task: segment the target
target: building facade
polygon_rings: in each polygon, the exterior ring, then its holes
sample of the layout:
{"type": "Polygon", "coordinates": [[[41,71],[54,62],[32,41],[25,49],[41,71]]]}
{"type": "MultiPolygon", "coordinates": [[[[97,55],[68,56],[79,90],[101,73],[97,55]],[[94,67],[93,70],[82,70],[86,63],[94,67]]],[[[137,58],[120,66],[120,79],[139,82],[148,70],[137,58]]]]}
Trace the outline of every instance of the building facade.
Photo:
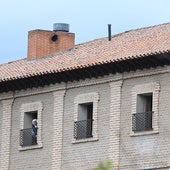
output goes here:
{"type": "Polygon", "coordinates": [[[27,58],[5,64],[0,65],[0,169],[5,170],[32,170],[36,169],[47,170],[90,170],[95,168],[101,162],[112,161],[114,170],[166,170],[170,169],[170,118],[169,114],[170,106],[170,78],[170,23],[129,31],[111,37],[111,41],[106,38],[102,38],[81,44],[74,45],[75,34],[69,32],[67,24],[63,24],[55,25],[54,31],[38,30],[30,31],[28,35],[28,54],[27,58]],[[38,134],[34,143],[32,136],[32,126],[31,121],[36,118],[38,121],[38,134]]]}

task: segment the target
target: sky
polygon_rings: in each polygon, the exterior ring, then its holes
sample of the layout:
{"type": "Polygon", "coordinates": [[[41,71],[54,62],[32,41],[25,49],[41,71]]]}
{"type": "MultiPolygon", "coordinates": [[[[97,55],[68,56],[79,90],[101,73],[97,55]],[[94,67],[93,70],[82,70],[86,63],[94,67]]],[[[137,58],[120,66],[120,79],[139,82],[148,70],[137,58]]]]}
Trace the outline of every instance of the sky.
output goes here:
{"type": "Polygon", "coordinates": [[[108,24],[112,24],[112,35],[116,34],[133,29],[156,25],[170,22],[170,0],[83,0],[85,1],[77,0],[26,0],[28,1],[20,0],[2,0],[0,4],[0,64],[1,64],[21,59],[27,57],[27,41],[28,31],[36,29],[53,30],[53,23],[65,23],[69,24],[70,32],[75,33],[75,38],[76,44],[83,43],[92,40],[108,36],[108,24]]]}

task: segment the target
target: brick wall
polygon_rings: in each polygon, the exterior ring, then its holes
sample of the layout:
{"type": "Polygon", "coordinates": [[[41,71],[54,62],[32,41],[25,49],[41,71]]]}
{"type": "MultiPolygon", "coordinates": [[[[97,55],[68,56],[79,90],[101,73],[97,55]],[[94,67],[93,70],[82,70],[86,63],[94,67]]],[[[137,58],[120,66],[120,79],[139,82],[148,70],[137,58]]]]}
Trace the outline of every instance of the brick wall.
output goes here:
{"type": "Polygon", "coordinates": [[[53,92],[54,101],[53,118],[53,135],[52,152],[52,168],[50,169],[54,170],[61,169],[62,165],[62,158],[63,134],[63,118],[64,104],[65,90],[60,90],[62,91],[57,91],[53,92]]]}
{"type": "Polygon", "coordinates": [[[12,113],[13,99],[8,99],[6,100],[2,100],[2,117],[1,140],[1,144],[0,165],[0,169],[7,170],[9,169],[10,159],[10,149],[11,139],[10,141],[11,133],[11,122],[12,113]]]}
{"type": "MultiPolygon", "coordinates": [[[[12,116],[11,141],[4,142],[2,135],[5,135],[4,130],[2,128],[2,118],[10,115],[8,114],[10,110],[4,112],[2,102],[0,102],[0,142],[1,160],[2,158],[2,147],[7,146],[10,142],[10,170],[28,169],[38,169],[51,170],[52,168],[58,170],[85,170],[94,168],[100,161],[104,161],[110,159],[113,161],[114,169],[126,170],[170,169],[169,155],[170,145],[170,118],[169,114],[170,106],[170,92],[169,88],[170,82],[169,78],[170,74],[170,67],[162,68],[146,70],[121,74],[111,75],[96,79],[88,79],[73,83],[69,82],[66,90],[64,83],[61,87],[58,84],[51,86],[18,92],[13,104],[12,116]],[[133,87],[137,85],[147,84],[152,82],[160,83],[158,118],[159,122],[158,127],[158,133],[137,135],[131,135],[132,95],[133,87]],[[74,108],[74,99],[79,94],[95,93],[99,94],[97,124],[98,122],[98,139],[94,141],[84,142],[77,143],[73,142],[74,108]],[[18,149],[19,143],[20,117],[20,106],[25,103],[36,102],[40,100],[43,106],[42,115],[42,140],[43,148],[21,151],[18,149]],[[57,126],[57,121],[62,122],[63,120],[63,125],[57,126]],[[115,123],[114,119],[109,117],[110,115],[115,116],[115,123]],[[120,130],[118,126],[120,122],[120,130]],[[1,116],[3,112],[5,115],[1,116]],[[58,146],[54,148],[55,144],[58,146]],[[119,120],[117,119],[120,114],[119,120]],[[119,102],[121,98],[121,103],[119,102]]],[[[5,107],[6,109],[11,107],[11,102],[5,105],[9,104],[9,107],[5,107]]],[[[3,165],[7,170],[7,164],[3,163],[3,165]]],[[[2,168],[2,160],[0,165],[2,168]]]]}
{"type": "MultiPolygon", "coordinates": [[[[2,115],[3,117],[2,108],[2,103],[0,101],[0,159],[1,157],[1,146],[2,132],[2,115]]],[[[0,166],[1,168],[1,163],[0,166]]]]}
{"type": "MultiPolygon", "coordinates": [[[[124,81],[122,92],[121,115],[121,133],[120,156],[120,160],[121,170],[125,170],[130,169],[130,170],[143,169],[154,169],[158,168],[162,169],[166,168],[169,169],[170,164],[169,160],[170,138],[170,118],[169,113],[170,107],[169,102],[170,104],[170,92],[169,88],[170,82],[169,78],[170,74],[154,75],[149,76],[131,79],[124,81]],[[131,133],[132,129],[131,124],[132,98],[132,90],[134,86],[145,84],[152,83],[156,82],[160,84],[160,90],[158,108],[158,132],[156,133],[145,134],[145,132],[133,136],[131,133]]],[[[144,88],[147,86],[143,86],[144,88]]]]}
{"type": "Polygon", "coordinates": [[[108,84],[104,84],[100,85],[97,85],[81,87],[71,89],[67,90],[65,98],[64,113],[64,121],[63,144],[62,165],[62,169],[65,170],[80,170],[91,169],[95,167],[100,161],[106,160],[108,159],[109,145],[109,103],[110,89],[108,84]],[[97,116],[98,120],[97,119],[98,126],[97,124],[98,130],[98,140],[92,141],[87,142],[73,143],[74,118],[74,100],[77,95],[84,94],[94,93],[94,92],[99,94],[99,99],[97,108],[98,110],[97,116]]]}
{"type": "Polygon", "coordinates": [[[74,33],[71,33],[59,31],[58,32],[42,30],[32,30],[34,31],[29,31],[28,36],[28,54],[27,58],[30,59],[34,59],[46,56],[47,55],[56,52],[68,49],[73,47],[74,45],[75,37],[74,33]],[[54,34],[57,35],[57,39],[56,41],[52,41],[51,38],[54,34]]]}
{"type": "Polygon", "coordinates": [[[27,96],[25,97],[17,97],[14,102],[13,112],[12,117],[12,128],[11,133],[12,131],[11,140],[11,150],[10,165],[10,169],[13,170],[18,170],[23,169],[25,170],[34,169],[51,170],[52,162],[52,147],[53,125],[53,95],[50,93],[46,93],[44,94],[27,96]],[[20,112],[22,104],[25,104],[35,102],[39,102],[39,100],[42,104],[43,109],[42,112],[42,129],[41,127],[42,143],[43,147],[41,148],[34,149],[28,150],[19,150],[19,138],[20,124],[20,120],[21,112],[20,112]]]}
{"type": "Polygon", "coordinates": [[[120,144],[120,114],[121,106],[122,86],[123,82],[124,81],[121,80],[117,81],[109,83],[110,87],[110,105],[109,126],[109,160],[115,163],[114,164],[115,169],[119,169],[119,165],[120,151],[119,152],[120,144]]]}

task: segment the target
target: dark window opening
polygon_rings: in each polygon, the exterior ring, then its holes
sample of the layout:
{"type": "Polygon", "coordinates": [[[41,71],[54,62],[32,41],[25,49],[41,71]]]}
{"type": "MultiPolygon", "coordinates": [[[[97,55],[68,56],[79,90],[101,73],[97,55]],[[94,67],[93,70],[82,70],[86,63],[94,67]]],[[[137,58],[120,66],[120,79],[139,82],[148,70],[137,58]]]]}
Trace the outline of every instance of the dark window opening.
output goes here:
{"type": "Polygon", "coordinates": [[[151,93],[144,93],[146,94],[141,94],[137,95],[137,111],[136,113],[132,115],[132,130],[136,132],[139,131],[146,131],[154,129],[152,127],[152,120],[153,110],[152,112],[153,94],[151,93]]]}
{"type": "Polygon", "coordinates": [[[85,104],[79,104],[78,109],[78,120],[74,122],[74,138],[79,139],[88,138],[92,137],[93,120],[93,103],[87,103],[85,104]]]}
{"type": "Polygon", "coordinates": [[[38,117],[37,111],[33,111],[35,112],[25,112],[24,115],[24,129],[21,129],[20,132],[20,146],[27,146],[36,145],[37,143],[37,136],[33,135],[32,121],[33,119],[37,119],[38,117]]]}

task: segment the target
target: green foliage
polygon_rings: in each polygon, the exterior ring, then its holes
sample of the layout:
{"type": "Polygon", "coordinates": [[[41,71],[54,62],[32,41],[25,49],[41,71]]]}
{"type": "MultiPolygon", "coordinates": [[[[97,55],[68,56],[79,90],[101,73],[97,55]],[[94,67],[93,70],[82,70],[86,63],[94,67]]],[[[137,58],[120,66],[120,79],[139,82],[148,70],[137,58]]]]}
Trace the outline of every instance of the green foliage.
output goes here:
{"type": "Polygon", "coordinates": [[[99,165],[94,169],[97,170],[111,170],[112,166],[112,162],[108,161],[104,162],[99,163],[99,165]]]}

